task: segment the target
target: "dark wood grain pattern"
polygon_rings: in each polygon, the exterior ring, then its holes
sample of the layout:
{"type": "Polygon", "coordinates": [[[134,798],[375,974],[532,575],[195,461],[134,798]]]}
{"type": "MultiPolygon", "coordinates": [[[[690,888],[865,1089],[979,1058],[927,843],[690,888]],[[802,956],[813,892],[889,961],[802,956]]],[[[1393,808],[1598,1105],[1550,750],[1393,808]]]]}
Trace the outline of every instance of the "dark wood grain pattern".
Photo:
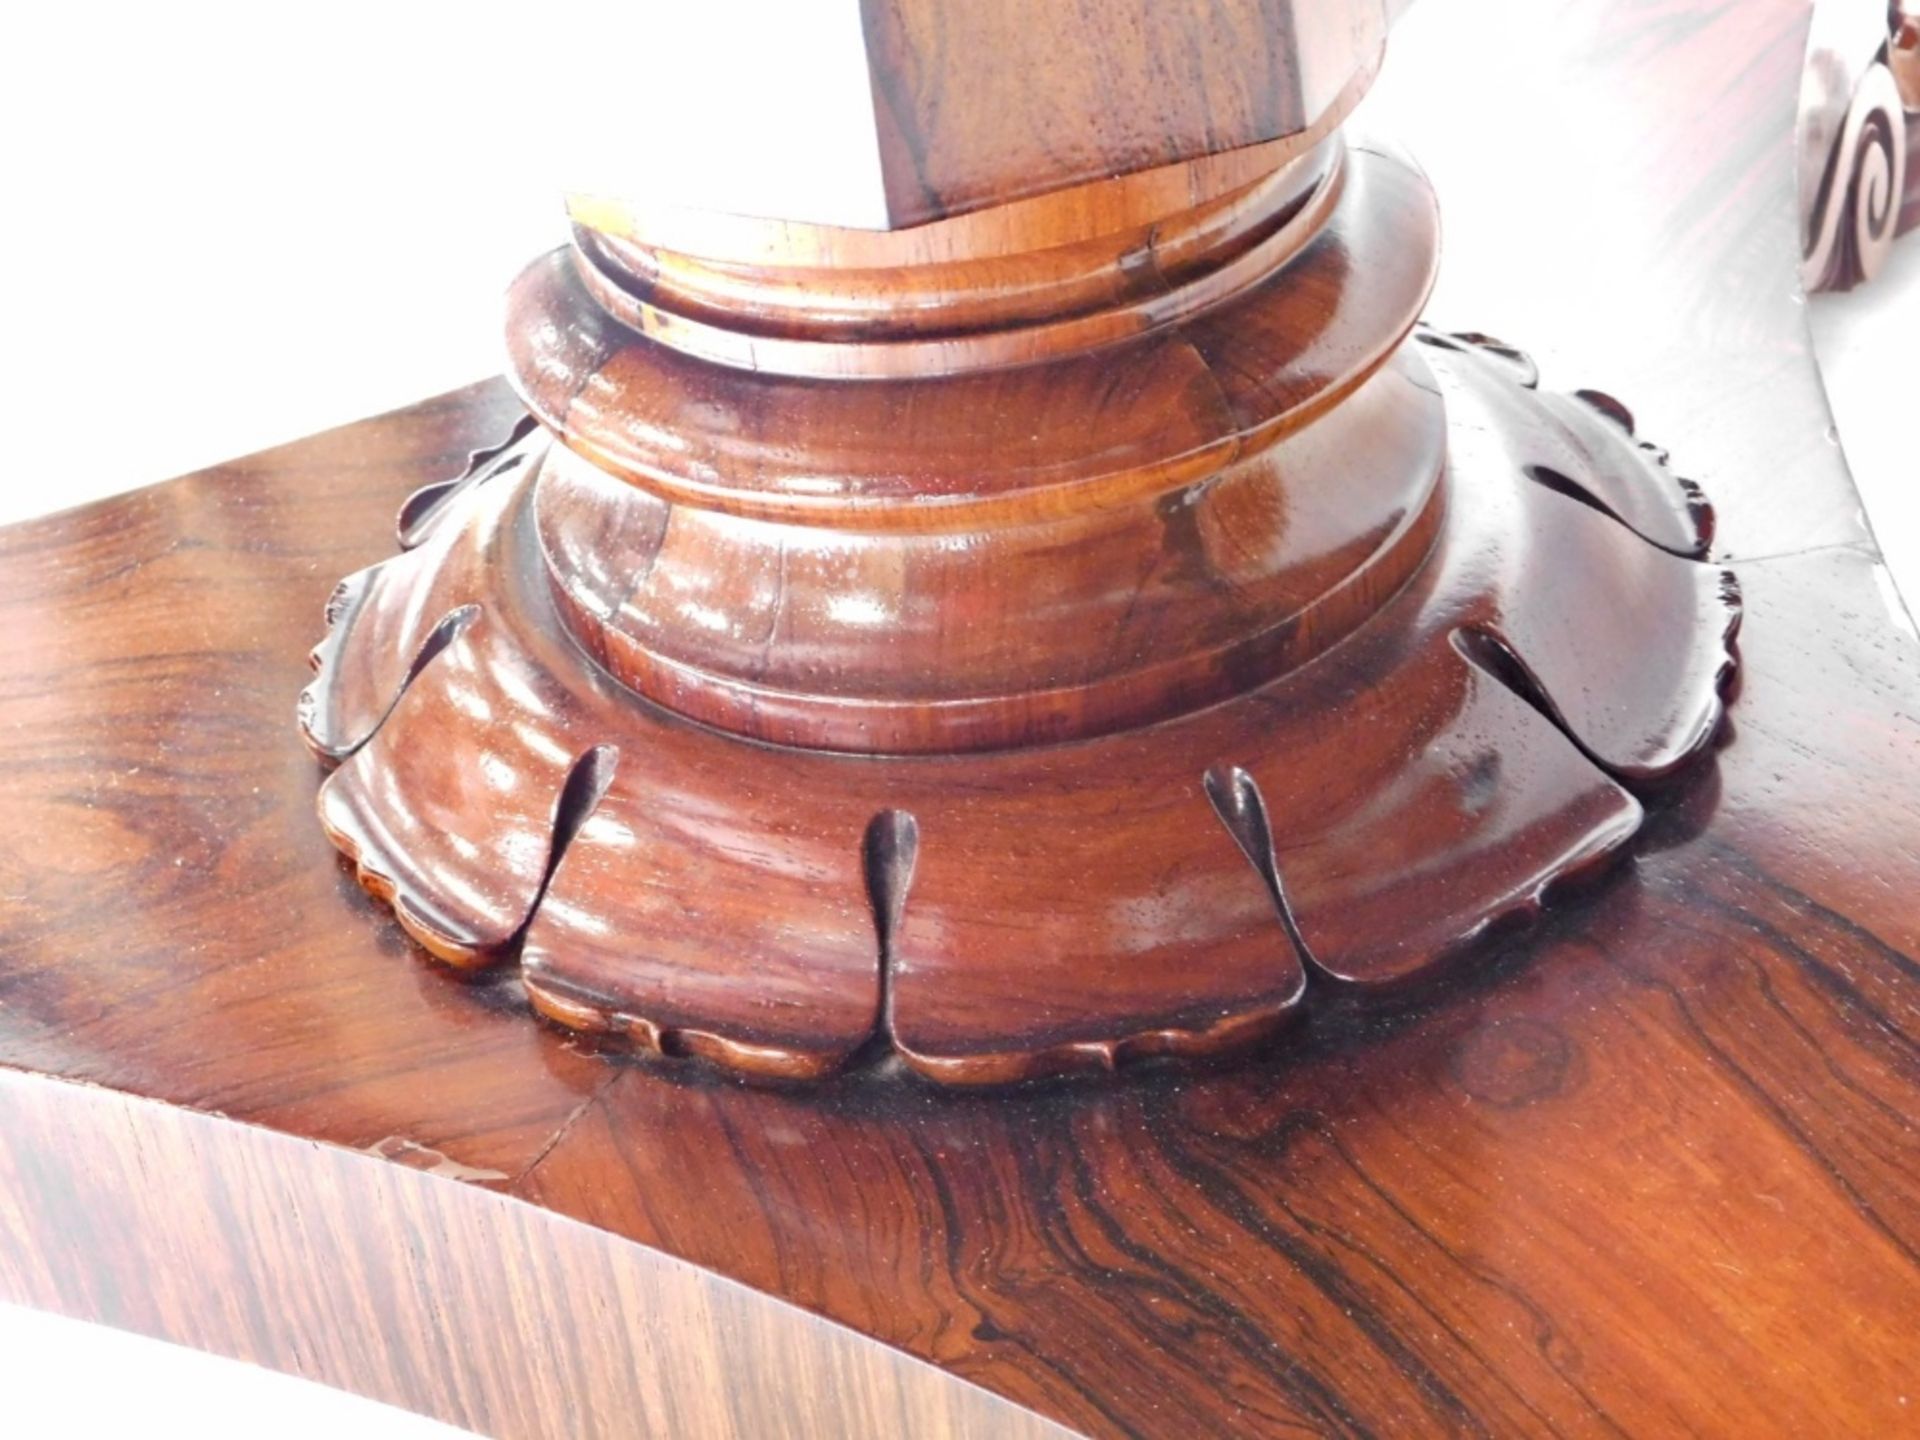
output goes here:
{"type": "Polygon", "coordinates": [[[1387,20],[1379,0],[1305,6],[1286,0],[1228,0],[1212,7],[1201,29],[1185,13],[1145,0],[1116,0],[1041,9],[1012,0],[981,0],[961,7],[920,0],[861,0],[888,216],[896,228],[1084,180],[1126,173],[1282,137],[1303,129],[1334,104],[1355,72],[1376,64],[1387,20]]]}
{"type": "MultiPolygon", "coordinates": [[[[695,1433],[1008,1433],[1003,1412],[944,1419],[929,1408],[950,1376],[1087,1433],[1900,1434],[1913,1429],[1911,1338],[1920,1319],[1920,1059],[1920,645],[1874,554],[1828,423],[1792,277],[1800,248],[1790,144],[1804,33],[1798,6],[1666,4],[1567,9],[1534,126],[1485,135],[1461,116],[1421,142],[1450,221],[1435,318],[1525,341],[1553,389],[1602,384],[1716,501],[1715,561],[1736,571],[1746,608],[1732,733],[1704,784],[1654,802],[1634,861],[1475,967],[1394,995],[1310,995],[1283,1043],[1228,1071],[1145,1069],[1126,1079],[969,1096],[877,1074],[799,1090],[739,1085],[704,1069],[631,1063],[525,1021],[515,979],[476,983],[415,961],[311,823],[316,772],[286,723],[321,609],[338,576],[387,557],[400,501],[509,432],[518,411],[502,386],[474,390],[103,505],[0,532],[0,1060],[17,1072],[0,1113],[0,1285],[6,1294],[316,1374],[499,1434],[627,1433],[656,1413],[695,1433]],[[767,1327],[780,1301],[858,1332],[845,1366],[929,1361],[907,1426],[869,1377],[822,1389],[761,1387],[663,1279],[662,1256],[741,1282],[738,1319],[767,1327]],[[529,1277],[524,1298],[430,1267],[394,1284],[393,1214],[407,1255],[484,1252],[488,1275],[529,1277]],[[1482,191],[1471,162],[1496,143],[1517,169],[1482,191]],[[327,1291],[341,1251],[375,1256],[345,1288],[327,1291]],[[262,1197],[240,1206],[211,1178],[244,1172],[262,1197]],[[312,1264],[292,1263],[310,1224],[335,1234],[312,1264]],[[1542,264],[1541,215],[1575,216],[1542,264]],[[1587,165],[1556,173],[1574,132],[1587,165]]],[[[762,1341],[775,1374],[826,1373],[800,1315],[762,1341]]],[[[1451,33],[1488,44],[1523,15],[1455,6],[1451,33]]],[[[905,836],[861,831],[853,853],[887,860],[905,836]]]]}
{"type": "Polygon", "coordinates": [[[0,1186],[61,1201],[28,1214],[9,1213],[0,1275],[9,1299],[58,1307],[97,1262],[96,1236],[113,1233],[131,1251],[169,1257],[134,1284],[96,1286],[89,1293],[98,1318],[328,1381],[493,1434],[809,1436],[830,1417],[834,1434],[1063,1437],[1069,1432],[975,1387],[955,1384],[930,1366],[661,1254],[633,1245],[610,1257],[592,1230],[539,1223],[538,1213],[472,1184],[421,1184],[421,1170],[457,1181],[486,1178],[398,1143],[365,1157],[153,1102],[12,1072],[0,1074],[0,1186]],[[639,1330],[612,1321],[644,1304],[672,1317],[639,1330]],[[474,1315],[516,1315],[514,1332],[476,1333],[474,1315]],[[725,1383],[699,1395],[684,1378],[701,1372],[725,1383]],[[235,1317],[244,1317],[246,1339],[236,1345],[235,1317]]]}
{"type": "MultiPolygon", "coordinates": [[[[645,217],[646,226],[792,241],[791,225],[828,247],[873,250],[875,235],[915,228],[939,232],[905,244],[942,243],[1000,205],[1079,190],[1098,193],[1093,209],[1150,192],[1198,203],[1310,146],[1350,112],[1379,63],[1391,5],[1382,0],[1213,0],[1202,13],[1145,0],[1088,0],[1038,7],[1015,0],[860,0],[789,31],[754,26],[745,11],[705,30],[710,42],[672,53],[685,31],[650,36],[667,49],[647,58],[672,72],[662,91],[676,101],[733,92],[749,99],[724,138],[658,122],[669,106],[568,115],[569,128],[603,124],[618,130],[560,167],[575,184],[624,174],[612,193],[589,191],[572,196],[577,215],[645,217]],[[728,45],[777,47],[785,34],[806,35],[799,55],[781,54],[795,73],[760,86],[728,53],[728,45]],[[702,174],[646,162],[636,132],[663,133],[671,127],[702,174]]],[[[609,45],[604,26],[581,45],[609,45]]],[[[689,253],[714,258],[703,244],[689,253]]]]}

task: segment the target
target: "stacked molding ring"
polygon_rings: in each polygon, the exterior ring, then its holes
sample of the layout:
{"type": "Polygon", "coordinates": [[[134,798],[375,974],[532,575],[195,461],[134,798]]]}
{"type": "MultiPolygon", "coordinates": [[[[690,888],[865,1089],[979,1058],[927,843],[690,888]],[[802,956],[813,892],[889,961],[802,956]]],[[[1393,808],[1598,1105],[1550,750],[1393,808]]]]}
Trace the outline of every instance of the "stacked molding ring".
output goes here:
{"type": "Polygon", "coordinates": [[[306,739],[334,769],[318,796],[326,832],[420,945],[459,967],[517,964],[534,1007],[560,1024],[762,1075],[806,1079],[893,1056],[934,1081],[979,1085],[1246,1046],[1280,1028],[1314,985],[1387,987],[1429,969],[1618,855],[1643,823],[1637,795],[1708,756],[1722,717],[1740,608],[1733,576],[1708,563],[1712,511],[1610,396],[1542,393],[1527,357],[1487,336],[1413,333],[1446,402],[1445,509],[1423,563],[1364,623],[1308,662],[1191,713],[1082,740],[969,754],[854,755],[766,745],[691,723],[621,686],[566,633],[536,529],[534,498],[559,449],[531,419],[452,482],[412,496],[399,517],[404,553],[342,582],[300,711],[306,739]]]}

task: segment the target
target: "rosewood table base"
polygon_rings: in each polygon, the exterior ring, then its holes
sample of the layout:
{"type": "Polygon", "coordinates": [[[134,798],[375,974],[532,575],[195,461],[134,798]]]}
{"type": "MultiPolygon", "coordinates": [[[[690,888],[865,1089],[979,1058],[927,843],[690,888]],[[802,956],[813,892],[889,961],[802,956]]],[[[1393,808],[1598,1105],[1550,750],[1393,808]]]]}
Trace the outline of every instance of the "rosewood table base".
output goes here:
{"type": "Polygon", "coordinates": [[[1642,794],[1698,767],[1718,734],[1740,609],[1734,576],[1706,561],[1713,513],[1606,394],[1543,395],[1530,360],[1498,342],[1421,330],[1409,354],[1344,403],[1334,437],[1307,432],[1282,464],[1311,476],[1289,494],[1237,473],[1157,503],[1152,570],[1191,569],[1188,592],[1231,584],[1271,507],[1291,535],[1363,506],[1402,477],[1341,448],[1347,414],[1374,432],[1429,432],[1406,498],[1364,542],[1375,562],[1340,581],[1282,634],[1323,638],[1312,662],[1193,714],[1072,742],[983,754],[841,755],[753,743],[691,724],[621,688],[569,634],[549,563],[582,508],[595,535],[615,533],[623,487],[524,433],[402,509],[404,553],[342,583],[301,714],[310,743],[339,767],[319,793],[320,819],[365,884],[429,952],[464,968],[517,958],[533,1006],[564,1025],[761,1075],[813,1080],[860,1059],[952,1084],[998,1084],[1155,1056],[1220,1054],[1262,1041],[1297,1013],[1311,976],[1335,987],[1398,987],[1538,912],[1548,895],[1594,877],[1642,826],[1642,794]]]}
{"type": "MultiPolygon", "coordinates": [[[[1431,313],[1529,342],[1553,386],[1605,385],[1714,497],[1713,567],[1733,572],[1744,608],[1729,733],[1695,784],[1650,796],[1631,856],[1522,936],[1495,937],[1472,964],[1388,993],[1311,989],[1283,1035],[1226,1065],[1157,1066],[975,1094],[865,1068],[807,1087],[743,1083],[711,1067],[656,1062],[531,1019],[521,978],[424,964],[312,821],[319,769],[288,723],[322,608],[339,578],[390,556],[395,508],[512,430],[519,407],[494,383],[0,535],[0,1295],[255,1359],[496,1434],[1594,1433],[1900,1434],[1914,1425],[1912,1342],[1920,1312],[1920,645],[1875,553],[1828,425],[1794,283],[1799,231],[1789,156],[1804,23],[1795,6],[1673,3],[1563,11],[1556,125],[1592,114],[1576,179],[1542,166],[1525,202],[1475,195],[1457,149],[1426,148],[1462,279],[1443,278],[1431,313]],[[1474,265],[1540,252],[1536,208],[1573,217],[1564,269],[1477,286],[1474,265]],[[1598,175],[1611,209],[1579,210],[1598,175]]],[[[1536,10],[1454,16],[1473,44],[1536,10]]],[[[1532,165],[1548,137],[1512,136],[1515,164],[1532,165]]]]}

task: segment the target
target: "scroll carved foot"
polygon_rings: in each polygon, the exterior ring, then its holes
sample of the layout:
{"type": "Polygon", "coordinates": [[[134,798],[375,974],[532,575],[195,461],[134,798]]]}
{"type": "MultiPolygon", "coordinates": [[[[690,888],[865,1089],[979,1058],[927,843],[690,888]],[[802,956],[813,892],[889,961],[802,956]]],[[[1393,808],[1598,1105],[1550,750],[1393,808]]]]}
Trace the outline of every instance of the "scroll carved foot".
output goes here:
{"type": "Polygon", "coordinates": [[[1883,12],[1874,4],[1830,3],[1816,6],[1800,102],[1801,194],[1804,229],[1801,277],[1805,290],[1847,290],[1878,275],[1897,236],[1920,224],[1920,64],[1920,11],[1911,0],[1894,0],[1883,12]]]}

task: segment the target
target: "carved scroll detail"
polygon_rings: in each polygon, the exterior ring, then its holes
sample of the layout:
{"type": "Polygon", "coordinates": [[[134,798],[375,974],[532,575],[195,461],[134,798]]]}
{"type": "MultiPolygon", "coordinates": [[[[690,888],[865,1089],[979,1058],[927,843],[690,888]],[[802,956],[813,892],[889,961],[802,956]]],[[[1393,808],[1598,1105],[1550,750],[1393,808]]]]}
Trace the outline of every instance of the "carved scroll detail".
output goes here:
{"type": "Polygon", "coordinates": [[[1802,261],[1802,283],[1807,290],[1846,290],[1878,273],[1898,232],[1907,173],[1907,118],[1894,77],[1886,65],[1877,62],[1866,68],[1855,89],[1839,136],[1829,154],[1816,193],[1802,261]]]}

